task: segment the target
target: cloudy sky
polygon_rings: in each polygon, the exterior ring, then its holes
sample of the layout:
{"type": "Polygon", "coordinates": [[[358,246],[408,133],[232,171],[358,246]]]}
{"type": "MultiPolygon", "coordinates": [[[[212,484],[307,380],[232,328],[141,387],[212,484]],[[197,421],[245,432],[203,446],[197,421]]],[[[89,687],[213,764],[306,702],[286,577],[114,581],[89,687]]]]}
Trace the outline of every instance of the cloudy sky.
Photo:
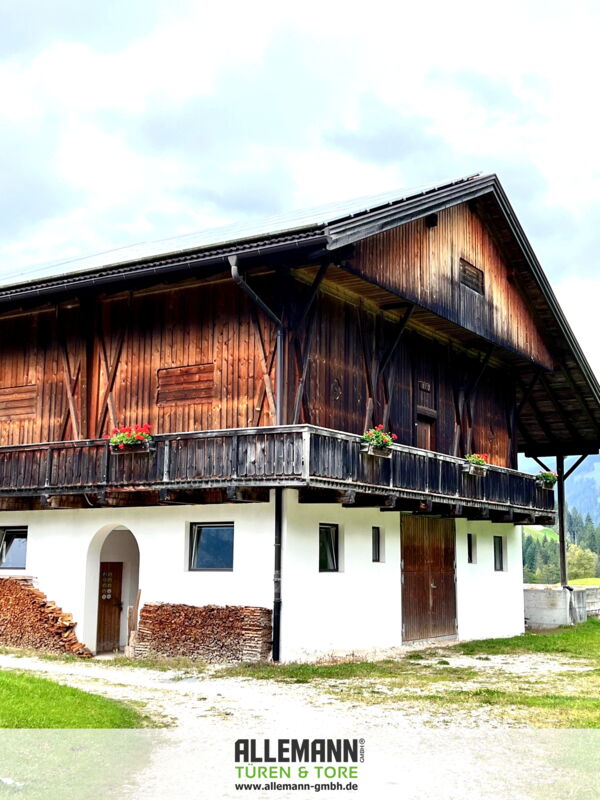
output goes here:
{"type": "Polygon", "coordinates": [[[595,332],[600,285],[600,158],[597,90],[600,5],[592,0],[527,0],[497,4],[456,0],[452,3],[304,1],[300,3],[165,0],[4,0],[0,1],[0,272],[11,274],[35,264],[184,233],[249,217],[436,182],[480,171],[498,173],[589,359],[600,375],[600,349],[595,332]]]}

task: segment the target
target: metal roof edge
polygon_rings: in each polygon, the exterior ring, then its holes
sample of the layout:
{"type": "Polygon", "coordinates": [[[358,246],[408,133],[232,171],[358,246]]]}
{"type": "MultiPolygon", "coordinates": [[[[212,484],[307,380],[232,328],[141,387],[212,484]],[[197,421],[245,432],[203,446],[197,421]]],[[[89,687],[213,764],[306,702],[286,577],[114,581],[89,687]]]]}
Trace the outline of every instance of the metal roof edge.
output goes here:
{"type": "Polygon", "coordinates": [[[398,226],[427,215],[481,196],[492,191],[494,183],[497,179],[495,174],[478,175],[447,185],[402,201],[396,204],[339,222],[334,222],[326,226],[325,231],[330,241],[329,249],[335,249],[398,226]]]}

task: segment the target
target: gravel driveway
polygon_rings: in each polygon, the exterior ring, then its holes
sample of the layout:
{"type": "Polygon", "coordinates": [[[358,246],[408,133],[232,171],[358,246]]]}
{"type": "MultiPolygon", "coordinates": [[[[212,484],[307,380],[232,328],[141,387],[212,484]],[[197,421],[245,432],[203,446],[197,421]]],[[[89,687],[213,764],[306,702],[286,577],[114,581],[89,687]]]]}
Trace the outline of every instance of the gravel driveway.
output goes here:
{"type": "MultiPolygon", "coordinates": [[[[169,723],[168,730],[144,732],[154,740],[151,762],[138,773],[132,786],[123,786],[114,797],[156,800],[199,798],[276,798],[337,797],[345,790],[237,790],[233,749],[236,738],[278,739],[354,738],[365,739],[365,762],[359,766],[358,790],[348,791],[351,797],[378,798],[521,798],[569,796],[577,776],[556,757],[572,732],[519,730],[503,724],[481,709],[444,714],[404,704],[367,704],[341,701],[314,684],[287,684],[243,678],[222,678],[217,668],[199,675],[106,665],[101,662],[66,662],[0,655],[0,668],[32,672],[84,690],[116,699],[144,704],[146,712],[169,723]]],[[[484,662],[464,656],[453,657],[452,664],[479,668],[483,675],[502,669],[508,676],[512,673],[573,669],[575,663],[533,655],[496,656],[484,662]]],[[[586,746],[596,747],[596,731],[593,740],[586,739],[586,746]]],[[[578,799],[587,796],[579,790],[578,799]]],[[[121,732],[113,732],[117,741],[121,732]]]]}

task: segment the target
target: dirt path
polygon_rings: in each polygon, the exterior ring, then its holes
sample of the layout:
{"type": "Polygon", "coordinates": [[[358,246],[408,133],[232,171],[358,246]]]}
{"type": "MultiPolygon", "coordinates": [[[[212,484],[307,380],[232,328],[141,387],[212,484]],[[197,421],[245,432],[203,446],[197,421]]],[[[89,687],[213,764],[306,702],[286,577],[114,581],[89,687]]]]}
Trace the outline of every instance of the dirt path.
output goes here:
{"type": "MultiPolygon", "coordinates": [[[[288,738],[364,738],[366,752],[359,792],[351,792],[352,797],[412,797],[411,786],[415,786],[415,797],[466,797],[491,798],[507,796],[503,782],[511,778],[511,797],[535,797],[526,786],[531,777],[529,751],[515,748],[514,735],[526,738],[510,724],[495,719],[483,708],[439,712],[402,704],[370,704],[341,701],[314,684],[286,684],[242,678],[221,678],[217,669],[190,678],[183,673],[112,666],[96,662],[62,662],[0,654],[0,668],[32,672],[84,690],[116,699],[143,704],[145,712],[170,722],[169,730],[149,733],[157,739],[151,763],[139,774],[136,786],[120,795],[124,798],[156,800],[186,798],[313,797],[313,793],[236,791],[233,750],[237,738],[275,739],[288,738]],[[521,766],[523,787],[517,791],[521,766]]],[[[568,661],[531,655],[497,656],[485,661],[463,656],[451,657],[452,666],[469,666],[490,674],[497,671],[533,674],[583,666],[568,661]]],[[[557,785],[553,767],[549,764],[549,785],[557,785]]],[[[321,796],[339,796],[339,792],[321,792],[321,796]]],[[[547,782],[536,780],[536,788],[547,782]]]]}

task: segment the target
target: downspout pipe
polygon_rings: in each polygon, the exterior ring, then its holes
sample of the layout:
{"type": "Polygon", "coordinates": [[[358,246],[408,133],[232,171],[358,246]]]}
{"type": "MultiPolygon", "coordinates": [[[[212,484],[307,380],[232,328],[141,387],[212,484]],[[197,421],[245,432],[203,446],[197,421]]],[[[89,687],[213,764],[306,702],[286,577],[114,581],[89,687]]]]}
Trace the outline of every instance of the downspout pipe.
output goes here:
{"type": "MultiPolygon", "coordinates": [[[[228,256],[232,279],[266,315],[276,326],[277,330],[276,395],[277,399],[276,410],[276,425],[283,425],[283,386],[285,329],[282,321],[247,283],[239,271],[237,256],[228,256]]],[[[280,486],[275,489],[274,550],[274,572],[273,579],[274,585],[272,631],[272,657],[274,662],[279,662],[280,658],[281,623],[281,609],[282,603],[281,594],[282,538],[283,503],[283,491],[280,486]]]]}

